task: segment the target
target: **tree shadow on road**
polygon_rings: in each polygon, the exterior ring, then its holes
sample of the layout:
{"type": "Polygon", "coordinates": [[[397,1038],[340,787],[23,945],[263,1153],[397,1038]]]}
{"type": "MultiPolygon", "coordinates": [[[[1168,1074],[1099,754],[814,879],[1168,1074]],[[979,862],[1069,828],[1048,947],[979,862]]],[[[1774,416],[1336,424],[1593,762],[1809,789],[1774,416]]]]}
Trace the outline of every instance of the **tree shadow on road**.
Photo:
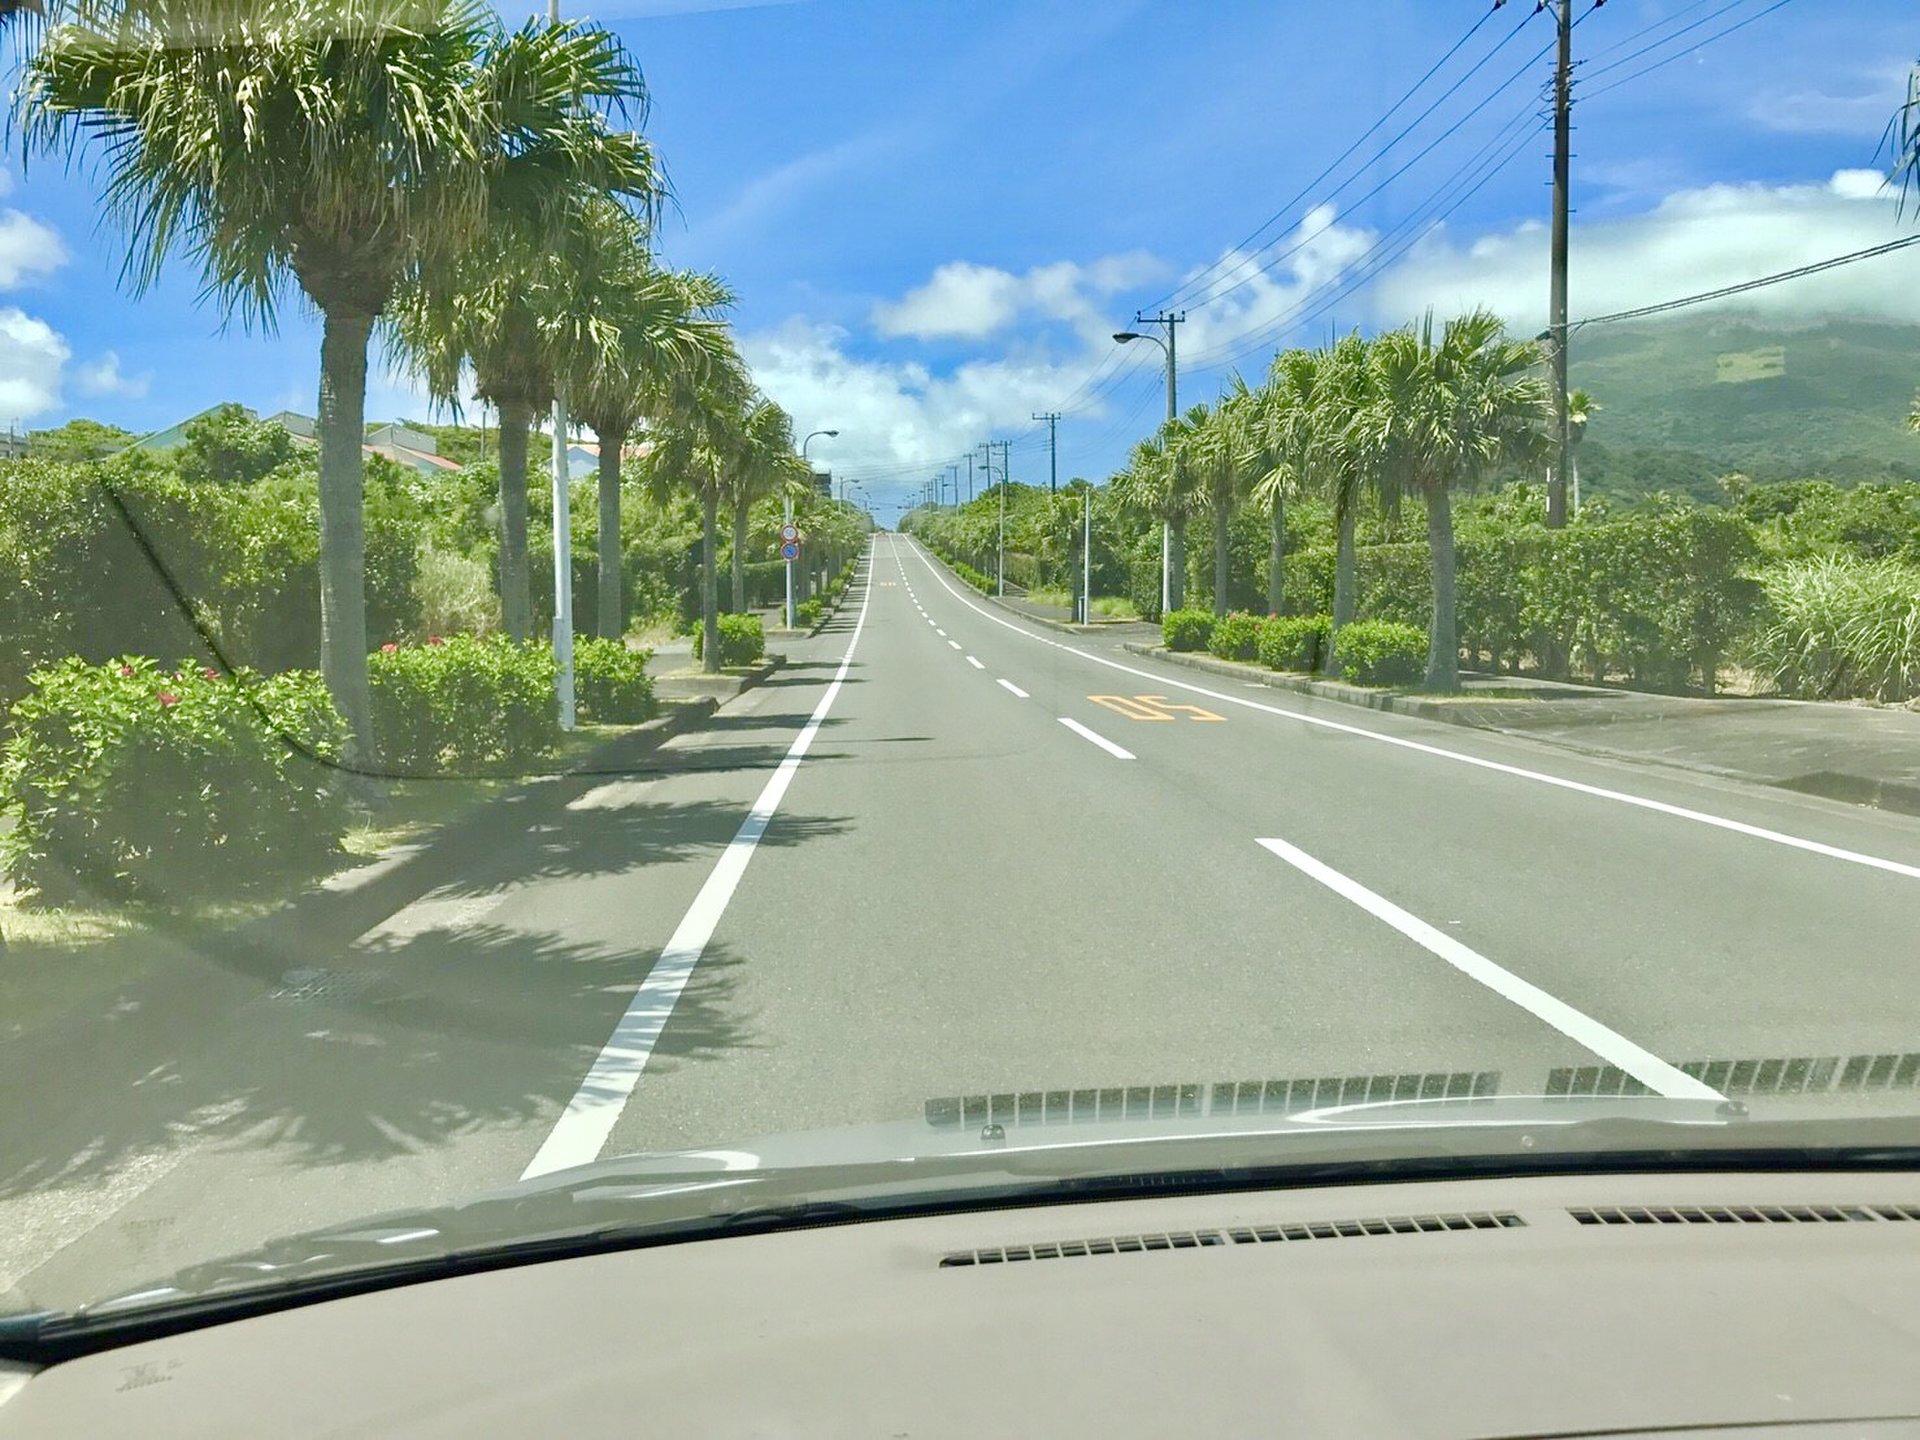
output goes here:
{"type": "MultiPolygon", "coordinates": [[[[224,1014],[203,1016],[184,1045],[166,1016],[131,1013],[101,1020],[96,1043],[68,1055],[64,1071],[17,1074],[14,1054],[0,1063],[6,1094],[32,1098],[0,1125],[0,1200],[101,1179],[137,1161],[187,1144],[267,1151],[301,1166],[414,1155],[478,1132],[555,1117],[577,1087],[659,951],[608,947],[486,924],[432,931],[364,946],[334,968],[296,966],[272,982],[229,994],[224,1014]]],[[[677,1003],[658,1051],[665,1065],[707,1060],[756,1043],[736,995],[745,955],[714,944],[677,1003]]],[[[178,977],[204,1000],[197,977],[178,977]]]]}

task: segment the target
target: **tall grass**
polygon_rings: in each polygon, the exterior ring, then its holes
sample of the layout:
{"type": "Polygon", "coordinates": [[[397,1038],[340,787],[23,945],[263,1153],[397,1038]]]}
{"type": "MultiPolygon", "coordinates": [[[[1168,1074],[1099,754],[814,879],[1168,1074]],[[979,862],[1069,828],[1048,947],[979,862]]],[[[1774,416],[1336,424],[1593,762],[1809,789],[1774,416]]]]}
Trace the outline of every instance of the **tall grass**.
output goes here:
{"type": "Polygon", "coordinates": [[[1768,612],[1755,640],[1750,662],[1784,694],[1818,699],[1860,697],[1890,702],[1920,697],[1920,567],[1896,560],[1824,557],[1784,562],[1760,575],[1768,612]]]}

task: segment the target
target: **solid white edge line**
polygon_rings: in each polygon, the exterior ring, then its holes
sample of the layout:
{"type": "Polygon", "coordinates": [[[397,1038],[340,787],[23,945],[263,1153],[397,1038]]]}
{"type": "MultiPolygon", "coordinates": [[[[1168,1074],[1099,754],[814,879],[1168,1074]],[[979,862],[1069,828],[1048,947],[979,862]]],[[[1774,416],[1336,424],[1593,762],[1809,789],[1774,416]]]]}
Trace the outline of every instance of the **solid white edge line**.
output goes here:
{"type": "Polygon", "coordinates": [[[1042,636],[980,608],[949,586],[926,555],[914,549],[937,583],[960,603],[986,619],[1032,641],[1071,653],[1100,665],[1190,693],[1322,728],[1682,819],[1796,849],[1918,880],[1920,867],[1836,846],[1682,806],[1504,763],[1239,696],[1142,669],[1042,636]]]}
{"type": "Polygon", "coordinates": [[[984,670],[984,664],[974,656],[968,655],[966,658],[969,664],[975,668],[984,670]]]}
{"type": "Polygon", "coordinates": [[[1025,699],[1030,697],[1028,693],[1006,678],[998,678],[997,683],[1018,698],[1025,699]]]}
{"type": "Polygon", "coordinates": [[[527,1179],[595,1161],[620,1117],[679,998],[703,954],[764,833],[845,682],[866,620],[873,587],[870,574],[853,631],[835,676],[718,860],[576,1091],[520,1178],[527,1179]]]}
{"type": "Polygon", "coordinates": [[[1255,842],[1298,870],[1389,925],[1464,974],[1524,1010],[1661,1095],[1673,1098],[1725,1099],[1723,1095],[1596,1020],[1509,971],[1348,876],[1279,838],[1260,838],[1255,842]]]}
{"type": "Polygon", "coordinates": [[[1059,717],[1059,723],[1103,749],[1118,759],[1131,760],[1136,758],[1132,753],[1074,719],[1067,717],[1059,717]]]}

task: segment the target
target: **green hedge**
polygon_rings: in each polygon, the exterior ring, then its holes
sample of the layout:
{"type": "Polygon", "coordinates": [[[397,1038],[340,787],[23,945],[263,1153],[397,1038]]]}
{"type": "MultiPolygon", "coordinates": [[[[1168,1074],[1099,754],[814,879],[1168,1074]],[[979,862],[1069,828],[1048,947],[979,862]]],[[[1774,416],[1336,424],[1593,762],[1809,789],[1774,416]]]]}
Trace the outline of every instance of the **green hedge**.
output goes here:
{"type": "Polygon", "coordinates": [[[550,753],[559,739],[555,661],[550,647],[535,643],[518,645],[503,637],[454,636],[417,645],[387,644],[369,662],[375,748],[384,764],[404,772],[469,772],[522,767],[550,753]]]}
{"type": "Polygon", "coordinates": [[[1209,611],[1189,608],[1168,612],[1162,621],[1163,641],[1168,649],[1176,651],[1199,651],[1207,649],[1217,618],[1209,611]]]}
{"type": "Polygon", "coordinates": [[[1424,677],[1429,638],[1423,629],[1396,621],[1368,620],[1352,622],[1337,632],[1334,651],[1341,676],[1357,684],[1383,686],[1408,686],[1418,684],[1424,677]]]}
{"type": "Polygon", "coordinates": [[[603,724],[636,724],[650,719],[658,712],[653,685],[646,668],[651,651],[630,649],[623,641],[607,638],[576,638],[574,648],[575,688],[576,703],[583,719],[603,724]]]}
{"type": "Polygon", "coordinates": [[[824,606],[821,599],[815,597],[798,603],[796,607],[796,618],[801,628],[811,629],[817,627],[822,621],[824,614],[824,606]]]}
{"type": "MultiPolygon", "coordinates": [[[[752,665],[765,654],[764,628],[758,615],[750,614],[723,613],[718,616],[720,648],[720,663],[723,668],[752,665]]],[[[693,657],[697,660],[704,658],[704,627],[695,629],[693,637],[693,657]]]]}
{"type": "Polygon", "coordinates": [[[138,656],[96,665],[72,657],[32,674],[29,693],[12,707],[12,732],[0,757],[0,804],[13,808],[15,827],[0,838],[0,870],[50,904],[94,897],[169,901],[234,890],[316,866],[337,848],[348,818],[331,769],[340,755],[345,729],[317,673],[295,671],[265,679],[248,670],[232,678],[191,663],[169,670],[138,656]]]}
{"type": "Polygon", "coordinates": [[[1250,661],[1256,658],[1260,620],[1247,612],[1236,611],[1221,617],[1214,623],[1207,640],[1207,649],[1218,658],[1239,661],[1250,661]]]}
{"type": "Polygon", "coordinates": [[[1262,665],[1272,670],[1317,673],[1323,667],[1330,622],[1329,617],[1321,616],[1272,616],[1260,622],[1256,639],[1256,657],[1262,665]]]}

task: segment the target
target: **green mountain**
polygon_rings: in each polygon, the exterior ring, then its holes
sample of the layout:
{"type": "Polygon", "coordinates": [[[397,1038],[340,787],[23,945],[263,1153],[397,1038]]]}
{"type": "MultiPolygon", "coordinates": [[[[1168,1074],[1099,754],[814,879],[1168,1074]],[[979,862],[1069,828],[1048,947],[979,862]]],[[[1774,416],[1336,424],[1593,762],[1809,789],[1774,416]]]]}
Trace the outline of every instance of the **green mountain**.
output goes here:
{"type": "Polygon", "coordinates": [[[1724,312],[1578,330],[1572,338],[1571,384],[1588,391],[1600,405],[1577,456],[1584,490],[1630,499],[1658,488],[1718,498],[1717,477],[1735,470],[1764,481],[1817,476],[1845,484],[1890,478],[1920,480],[1920,438],[1905,429],[1905,420],[1920,380],[1920,326],[1840,318],[1795,323],[1762,316],[1724,312]]]}

